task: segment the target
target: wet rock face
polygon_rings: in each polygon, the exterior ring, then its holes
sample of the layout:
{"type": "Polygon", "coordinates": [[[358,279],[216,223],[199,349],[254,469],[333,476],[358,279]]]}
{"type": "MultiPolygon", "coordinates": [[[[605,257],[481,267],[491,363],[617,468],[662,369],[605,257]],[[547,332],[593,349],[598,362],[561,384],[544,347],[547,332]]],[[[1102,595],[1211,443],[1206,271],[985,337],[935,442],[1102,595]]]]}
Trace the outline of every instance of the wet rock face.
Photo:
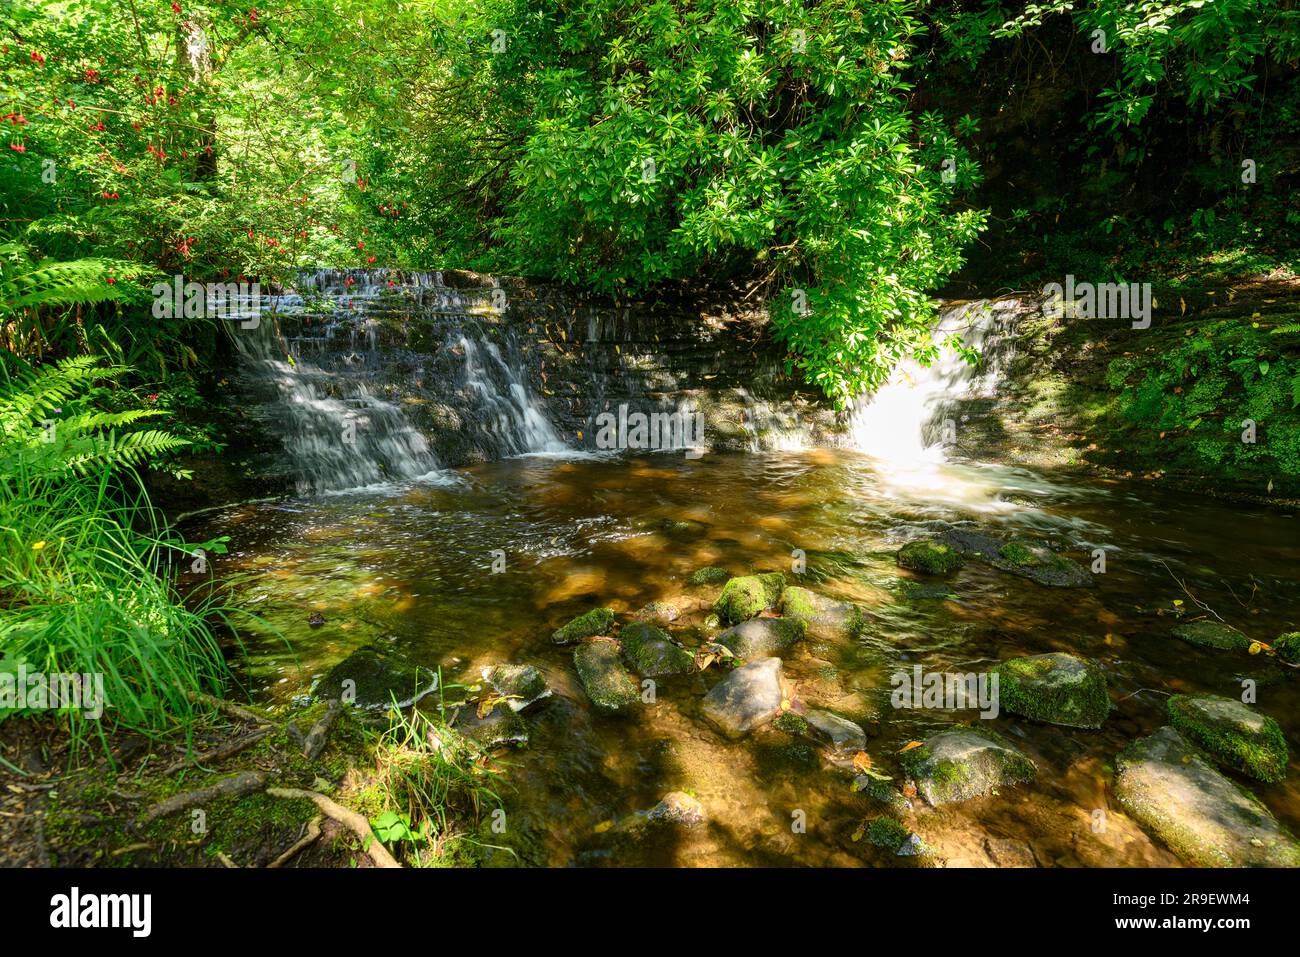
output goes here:
{"type": "Polygon", "coordinates": [[[779,658],[772,657],[750,663],[738,668],[716,685],[704,699],[703,712],[706,719],[726,737],[737,738],[773,719],[780,710],[782,699],[782,665],[779,658]]]}
{"type": "Polygon", "coordinates": [[[1251,645],[1251,640],[1238,630],[1220,622],[1206,620],[1183,623],[1172,629],[1173,636],[1198,646],[1212,649],[1239,652],[1247,652],[1251,645]]]}
{"type": "Polygon", "coordinates": [[[507,747],[524,747],[529,741],[528,722],[510,709],[499,706],[486,715],[480,717],[474,708],[465,708],[458,714],[455,730],[484,749],[489,751],[507,747]]]}
{"type": "Polygon", "coordinates": [[[1219,763],[1266,782],[1278,782],[1286,776],[1289,754],[1285,736],[1275,720],[1234,699],[1212,695],[1174,695],[1167,703],[1170,724],[1188,741],[1200,747],[1219,763]]]}
{"type": "Polygon", "coordinates": [[[851,603],[838,601],[822,596],[802,587],[788,587],[783,590],[779,609],[785,618],[801,622],[810,636],[828,640],[851,639],[858,637],[865,629],[866,619],[861,609],[851,603]]]}
{"type": "Polygon", "coordinates": [[[584,689],[594,705],[601,710],[612,711],[626,710],[638,704],[640,699],[637,684],[623,666],[619,648],[613,641],[595,640],[583,643],[575,651],[574,658],[575,666],[584,689]]]}
{"type": "Polygon", "coordinates": [[[571,620],[552,634],[552,639],[557,645],[571,644],[589,637],[608,634],[614,624],[615,616],[611,608],[595,608],[571,620]]]}
{"type": "Polygon", "coordinates": [[[408,707],[438,688],[437,673],[414,663],[405,658],[375,646],[364,646],[354,652],[328,672],[313,691],[319,699],[338,699],[368,710],[384,709],[396,703],[396,707],[408,707]]]}
{"type": "Polygon", "coordinates": [[[801,621],[781,618],[755,618],[730,628],[717,637],[716,642],[729,650],[739,658],[749,660],[777,655],[804,636],[805,626],[801,621]]]}
{"type": "Polygon", "coordinates": [[[962,801],[987,794],[998,788],[1030,781],[1035,777],[1035,767],[1031,761],[993,732],[966,728],[959,728],[937,734],[926,740],[923,747],[902,755],[905,768],[916,781],[919,792],[933,805],[962,801]]]}
{"type": "Polygon", "coordinates": [[[1000,570],[1026,578],[1046,587],[1090,587],[1094,584],[1093,577],[1087,568],[1037,542],[1017,540],[1005,541],[977,530],[965,528],[949,528],[939,537],[939,541],[948,545],[967,558],[973,558],[1000,570]]]}
{"type": "Polygon", "coordinates": [[[996,670],[999,680],[999,703],[1002,708],[1032,719],[1065,726],[1092,729],[1099,728],[1111,709],[1105,677],[1096,663],[1065,653],[1053,653],[1013,659],[1002,663],[996,670]]]}
{"type": "Polygon", "coordinates": [[[1255,797],[1217,771],[1174,728],[1166,726],[1148,737],[1139,739],[1118,755],[1115,794],[1123,809],[1191,866],[1216,867],[1267,866],[1300,867],[1300,847],[1255,797]]]}
{"type": "Polygon", "coordinates": [[[763,612],[777,609],[784,587],[784,578],[779,572],[733,578],[727,582],[714,605],[714,609],[725,623],[736,624],[755,618],[763,612]]]}
{"type": "Polygon", "coordinates": [[[695,671],[694,656],[683,648],[674,643],[666,632],[647,622],[634,622],[623,627],[618,636],[624,659],[632,670],[645,677],[654,677],[677,674],[686,674],[695,671]]]}

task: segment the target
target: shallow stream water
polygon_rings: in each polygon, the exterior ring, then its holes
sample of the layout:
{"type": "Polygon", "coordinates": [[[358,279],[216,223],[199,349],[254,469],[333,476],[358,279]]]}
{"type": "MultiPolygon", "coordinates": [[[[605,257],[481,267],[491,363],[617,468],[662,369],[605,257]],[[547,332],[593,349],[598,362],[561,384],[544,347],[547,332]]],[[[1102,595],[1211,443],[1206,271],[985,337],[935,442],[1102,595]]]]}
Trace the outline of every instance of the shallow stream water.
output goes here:
{"type": "MultiPolygon", "coordinates": [[[[1166,694],[1199,690],[1239,697],[1244,677],[1258,681],[1258,707],[1300,741],[1300,692],[1294,679],[1269,661],[1195,648],[1169,636],[1179,610],[1194,618],[1197,598],[1251,636],[1266,641],[1295,626],[1300,599],[1300,542],[1295,515],[1166,492],[1154,486],[1050,477],[998,466],[931,464],[904,475],[851,451],[686,456],[665,453],[642,457],[525,456],[442,474],[431,481],[232,508],[204,520],[202,535],[231,535],[231,552],[219,558],[219,575],[248,574],[239,597],[279,633],[248,634],[247,678],[257,697],[287,706],[350,650],[378,640],[442,670],[446,682],[477,683],[483,665],[510,660],[542,668],[557,695],[533,718],[529,746],[503,756],[510,842],[528,864],[893,865],[903,861],[852,837],[859,822],[877,811],[850,789],[851,775],[810,742],[768,727],[735,743],[723,739],[698,717],[701,700],[718,673],[660,679],[656,699],[629,716],[607,716],[592,709],[573,671],[572,649],[553,645],[551,631],[592,606],[609,605],[622,619],[653,600],[673,601],[684,613],[670,628],[690,646],[708,636],[703,624],[719,586],[690,587],[686,578],[700,566],[786,571],[787,580],[863,606],[871,623],[859,641],[800,641],[783,659],[796,699],[861,722],[875,768],[896,777],[899,748],[952,723],[981,723],[975,711],[899,710],[890,706],[890,674],[919,664],[928,670],[976,673],[1012,656],[1062,650],[1096,658],[1107,674],[1116,709],[1100,731],[1073,730],[1002,714],[990,722],[1039,765],[1037,782],[934,811],[917,799],[916,831],[950,864],[1176,865],[1177,858],[1125,816],[1111,796],[1113,757],[1125,744],[1163,724],[1166,694]],[[997,533],[1030,533],[1089,566],[1095,549],[1106,549],[1106,570],[1091,588],[1054,589],[971,562],[949,578],[924,580],[897,567],[893,553],[910,536],[956,521],[971,521],[997,533]],[[621,824],[674,789],[696,795],[710,818],[707,826],[632,841],[621,824]],[[325,617],[323,627],[308,626],[312,611],[325,617]],[[505,571],[491,571],[503,551],[505,571]]],[[[1300,791],[1294,771],[1281,785],[1248,784],[1286,825],[1300,831],[1300,791]]]]}

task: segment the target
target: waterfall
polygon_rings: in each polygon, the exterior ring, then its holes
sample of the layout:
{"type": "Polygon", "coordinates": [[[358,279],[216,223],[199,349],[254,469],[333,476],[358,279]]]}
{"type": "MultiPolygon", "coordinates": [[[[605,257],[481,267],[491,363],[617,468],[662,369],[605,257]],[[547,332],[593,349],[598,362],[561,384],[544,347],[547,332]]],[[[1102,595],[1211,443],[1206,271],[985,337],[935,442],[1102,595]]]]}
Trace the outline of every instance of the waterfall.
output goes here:
{"type": "Polygon", "coordinates": [[[993,395],[1007,360],[1006,335],[1022,305],[1015,299],[958,303],[943,309],[931,340],[938,346],[955,334],[983,358],[979,365],[973,365],[952,348],[939,348],[936,360],[926,367],[914,359],[905,360],[894,369],[887,383],[857,403],[851,417],[852,445],[891,469],[916,470],[944,463],[962,425],[954,410],[959,400],[993,395]]]}
{"type": "Polygon", "coordinates": [[[405,274],[388,270],[323,270],[302,274],[296,290],[262,299],[258,322],[231,322],[230,328],[241,355],[241,384],[254,401],[254,414],[284,448],[280,460],[265,464],[304,494],[366,487],[393,481],[446,479],[431,439],[456,445],[457,459],[485,460],[523,454],[558,454],[567,448],[531,383],[526,360],[512,333],[496,324],[491,289],[448,289],[439,273],[405,274]],[[417,335],[432,339],[418,350],[410,346],[417,335]]]}

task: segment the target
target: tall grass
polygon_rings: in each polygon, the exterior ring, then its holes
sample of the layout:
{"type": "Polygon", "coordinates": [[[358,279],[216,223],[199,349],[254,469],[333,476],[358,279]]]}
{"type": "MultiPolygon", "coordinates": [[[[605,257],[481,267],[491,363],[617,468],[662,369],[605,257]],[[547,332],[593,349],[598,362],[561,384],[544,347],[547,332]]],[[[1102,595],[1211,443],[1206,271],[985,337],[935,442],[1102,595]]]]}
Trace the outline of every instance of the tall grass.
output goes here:
{"type": "Polygon", "coordinates": [[[83,396],[91,379],[120,375],[123,370],[97,367],[93,361],[74,361],[0,377],[0,654],[0,671],[15,672],[21,663],[29,672],[102,675],[106,709],[101,720],[88,717],[85,709],[61,709],[76,754],[94,737],[107,749],[109,728],[123,727],[149,735],[191,730],[196,713],[194,692],[219,691],[229,672],[209,619],[226,617],[211,596],[186,607],[177,590],[179,572],[190,563],[193,548],[165,530],[132,464],[144,456],[180,443],[163,431],[118,433],[113,427],[138,420],[146,413],[106,414],[95,411],[83,396]]]}

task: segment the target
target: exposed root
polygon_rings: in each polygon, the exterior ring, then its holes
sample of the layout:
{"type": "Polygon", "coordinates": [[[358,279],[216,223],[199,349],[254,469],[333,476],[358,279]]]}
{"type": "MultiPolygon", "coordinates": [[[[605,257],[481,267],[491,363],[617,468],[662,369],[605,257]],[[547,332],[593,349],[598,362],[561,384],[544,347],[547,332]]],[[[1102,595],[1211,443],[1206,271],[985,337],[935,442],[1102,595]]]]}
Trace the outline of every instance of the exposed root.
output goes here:
{"type": "Polygon", "coordinates": [[[162,774],[169,775],[191,765],[202,765],[218,762],[234,755],[259,742],[274,730],[274,726],[267,725],[242,737],[198,755],[190,755],[175,762],[164,770],[162,774]]]}
{"type": "Polygon", "coordinates": [[[387,868],[396,868],[400,866],[373,832],[365,817],[336,803],[320,793],[303,789],[270,787],[266,789],[266,794],[279,798],[312,800],[326,816],[346,826],[356,834],[363,842],[363,847],[377,866],[387,868]]]}
{"type": "Polygon", "coordinates": [[[209,705],[228,717],[237,720],[258,725],[273,725],[271,721],[265,717],[229,701],[201,692],[186,692],[191,701],[209,705]]]}
{"type": "Polygon", "coordinates": [[[334,699],[328,702],[327,709],[325,713],[315,724],[305,738],[303,744],[303,756],[309,760],[315,760],[323,750],[327,742],[329,731],[342,710],[338,700],[334,699]]]}
{"type": "Polygon", "coordinates": [[[267,865],[268,868],[280,868],[304,849],[312,844],[320,837],[323,815],[318,815],[308,823],[306,834],[280,855],[274,861],[267,865]]]}
{"type": "Polygon", "coordinates": [[[266,776],[263,772],[246,771],[222,779],[209,786],[175,795],[154,805],[144,812],[140,819],[140,824],[147,824],[159,818],[180,812],[189,808],[227,797],[240,797],[265,788],[266,776]]]}

